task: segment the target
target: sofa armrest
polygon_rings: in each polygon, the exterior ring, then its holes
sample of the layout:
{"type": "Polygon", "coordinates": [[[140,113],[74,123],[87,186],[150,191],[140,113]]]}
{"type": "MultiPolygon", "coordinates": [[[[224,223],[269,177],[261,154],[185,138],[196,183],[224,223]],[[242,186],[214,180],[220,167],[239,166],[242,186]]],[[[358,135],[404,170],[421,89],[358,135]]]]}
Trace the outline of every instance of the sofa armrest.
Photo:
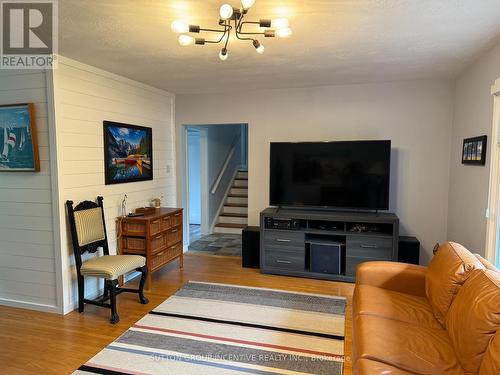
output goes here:
{"type": "Polygon", "coordinates": [[[419,296],[426,296],[425,291],[425,279],[426,267],[410,264],[385,261],[371,261],[359,264],[356,273],[356,283],[359,284],[369,285],[398,292],[419,296]]]}

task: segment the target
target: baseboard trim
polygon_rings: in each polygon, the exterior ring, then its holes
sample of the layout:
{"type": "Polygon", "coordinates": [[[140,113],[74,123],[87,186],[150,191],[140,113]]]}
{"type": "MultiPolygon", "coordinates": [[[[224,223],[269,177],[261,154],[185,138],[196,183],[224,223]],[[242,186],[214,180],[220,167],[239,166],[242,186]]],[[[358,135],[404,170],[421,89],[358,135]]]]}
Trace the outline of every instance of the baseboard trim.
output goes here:
{"type": "Polygon", "coordinates": [[[57,306],[53,305],[49,305],[30,302],[16,300],[4,298],[0,298],[0,305],[17,308],[19,308],[44,312],[60,314],[60,310],[57,306]]]}

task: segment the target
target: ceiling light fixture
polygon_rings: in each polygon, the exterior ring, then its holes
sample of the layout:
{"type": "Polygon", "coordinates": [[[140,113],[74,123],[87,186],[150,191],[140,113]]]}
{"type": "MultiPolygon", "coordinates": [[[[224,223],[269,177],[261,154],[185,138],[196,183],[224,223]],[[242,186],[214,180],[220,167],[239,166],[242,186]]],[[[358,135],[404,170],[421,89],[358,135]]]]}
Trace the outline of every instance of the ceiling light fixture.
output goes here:
{"type": "Polygon", "coordinates": [[[259,35],[266,38],[271,38],[276,36],[282,38],[286,38],[292,35],[288,19],[284,18],[270,19],[261,19],[258,21],[243,21],[249,10],[255,3],[255,0],[242,0],[241,8],[234,8],[229,4],[223,4],[219,10],[219,25],[223,28],[215,29],[203,28],[197,25],[191,25],[182,21],[177,21],[172,22],[171,27],[172,31],[180,34],[178,40],[181,46],[189,46],[195,44],[199,45],[223,43],[223,47],[220,51],[219,58],[223,61],[227,60],[228,56],[228,45],[231,33],[234,28],[234,34],[238,40],[247,41],[251,41],[258,54],[263,54],[265,49],[264,46],[256,37],[259,35]],[[218,37],[214,39],[195,38],[185,33],[199,33],[204,32],[219,33],[218,37]],[[253,30],[243,31],[243,25],[255,25],[253,30]]]}

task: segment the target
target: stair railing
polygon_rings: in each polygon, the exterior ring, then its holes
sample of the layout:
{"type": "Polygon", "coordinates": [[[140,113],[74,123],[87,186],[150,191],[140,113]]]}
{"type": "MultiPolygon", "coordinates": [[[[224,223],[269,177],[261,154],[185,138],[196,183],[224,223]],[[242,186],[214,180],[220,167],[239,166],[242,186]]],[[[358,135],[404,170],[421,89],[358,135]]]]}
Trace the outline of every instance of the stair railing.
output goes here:
{"type": "Polygon", "coordinates": [[[211,194],[215,194],[217,191],[219,187],[221,181],[229,165],[231,160],[235,153],[237,144],[240,140],[241,136],[237,135],[233,140],[232,144],[219,173],[217,178],[214,183],[211,190],[211,194]]]}

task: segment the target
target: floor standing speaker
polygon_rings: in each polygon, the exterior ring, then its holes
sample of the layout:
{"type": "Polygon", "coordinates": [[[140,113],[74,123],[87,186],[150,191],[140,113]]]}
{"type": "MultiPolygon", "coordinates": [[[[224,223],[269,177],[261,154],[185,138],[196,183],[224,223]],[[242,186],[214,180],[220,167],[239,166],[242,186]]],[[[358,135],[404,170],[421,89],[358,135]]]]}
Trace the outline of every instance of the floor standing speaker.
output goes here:
{"type": "Polygon", "coordinates": [[[259,268],[260,256],[260,228],[255,226],[247,226],[242,232],[242,266],[252,268],[259,268]]]}
{"type": "Polygon", "coordinates": [[[399,240],[398,261],[400,262],[414,264],[419,264],[420,243],[417,238],[413,237],[401,236],[400,235],[399,240]]]}

